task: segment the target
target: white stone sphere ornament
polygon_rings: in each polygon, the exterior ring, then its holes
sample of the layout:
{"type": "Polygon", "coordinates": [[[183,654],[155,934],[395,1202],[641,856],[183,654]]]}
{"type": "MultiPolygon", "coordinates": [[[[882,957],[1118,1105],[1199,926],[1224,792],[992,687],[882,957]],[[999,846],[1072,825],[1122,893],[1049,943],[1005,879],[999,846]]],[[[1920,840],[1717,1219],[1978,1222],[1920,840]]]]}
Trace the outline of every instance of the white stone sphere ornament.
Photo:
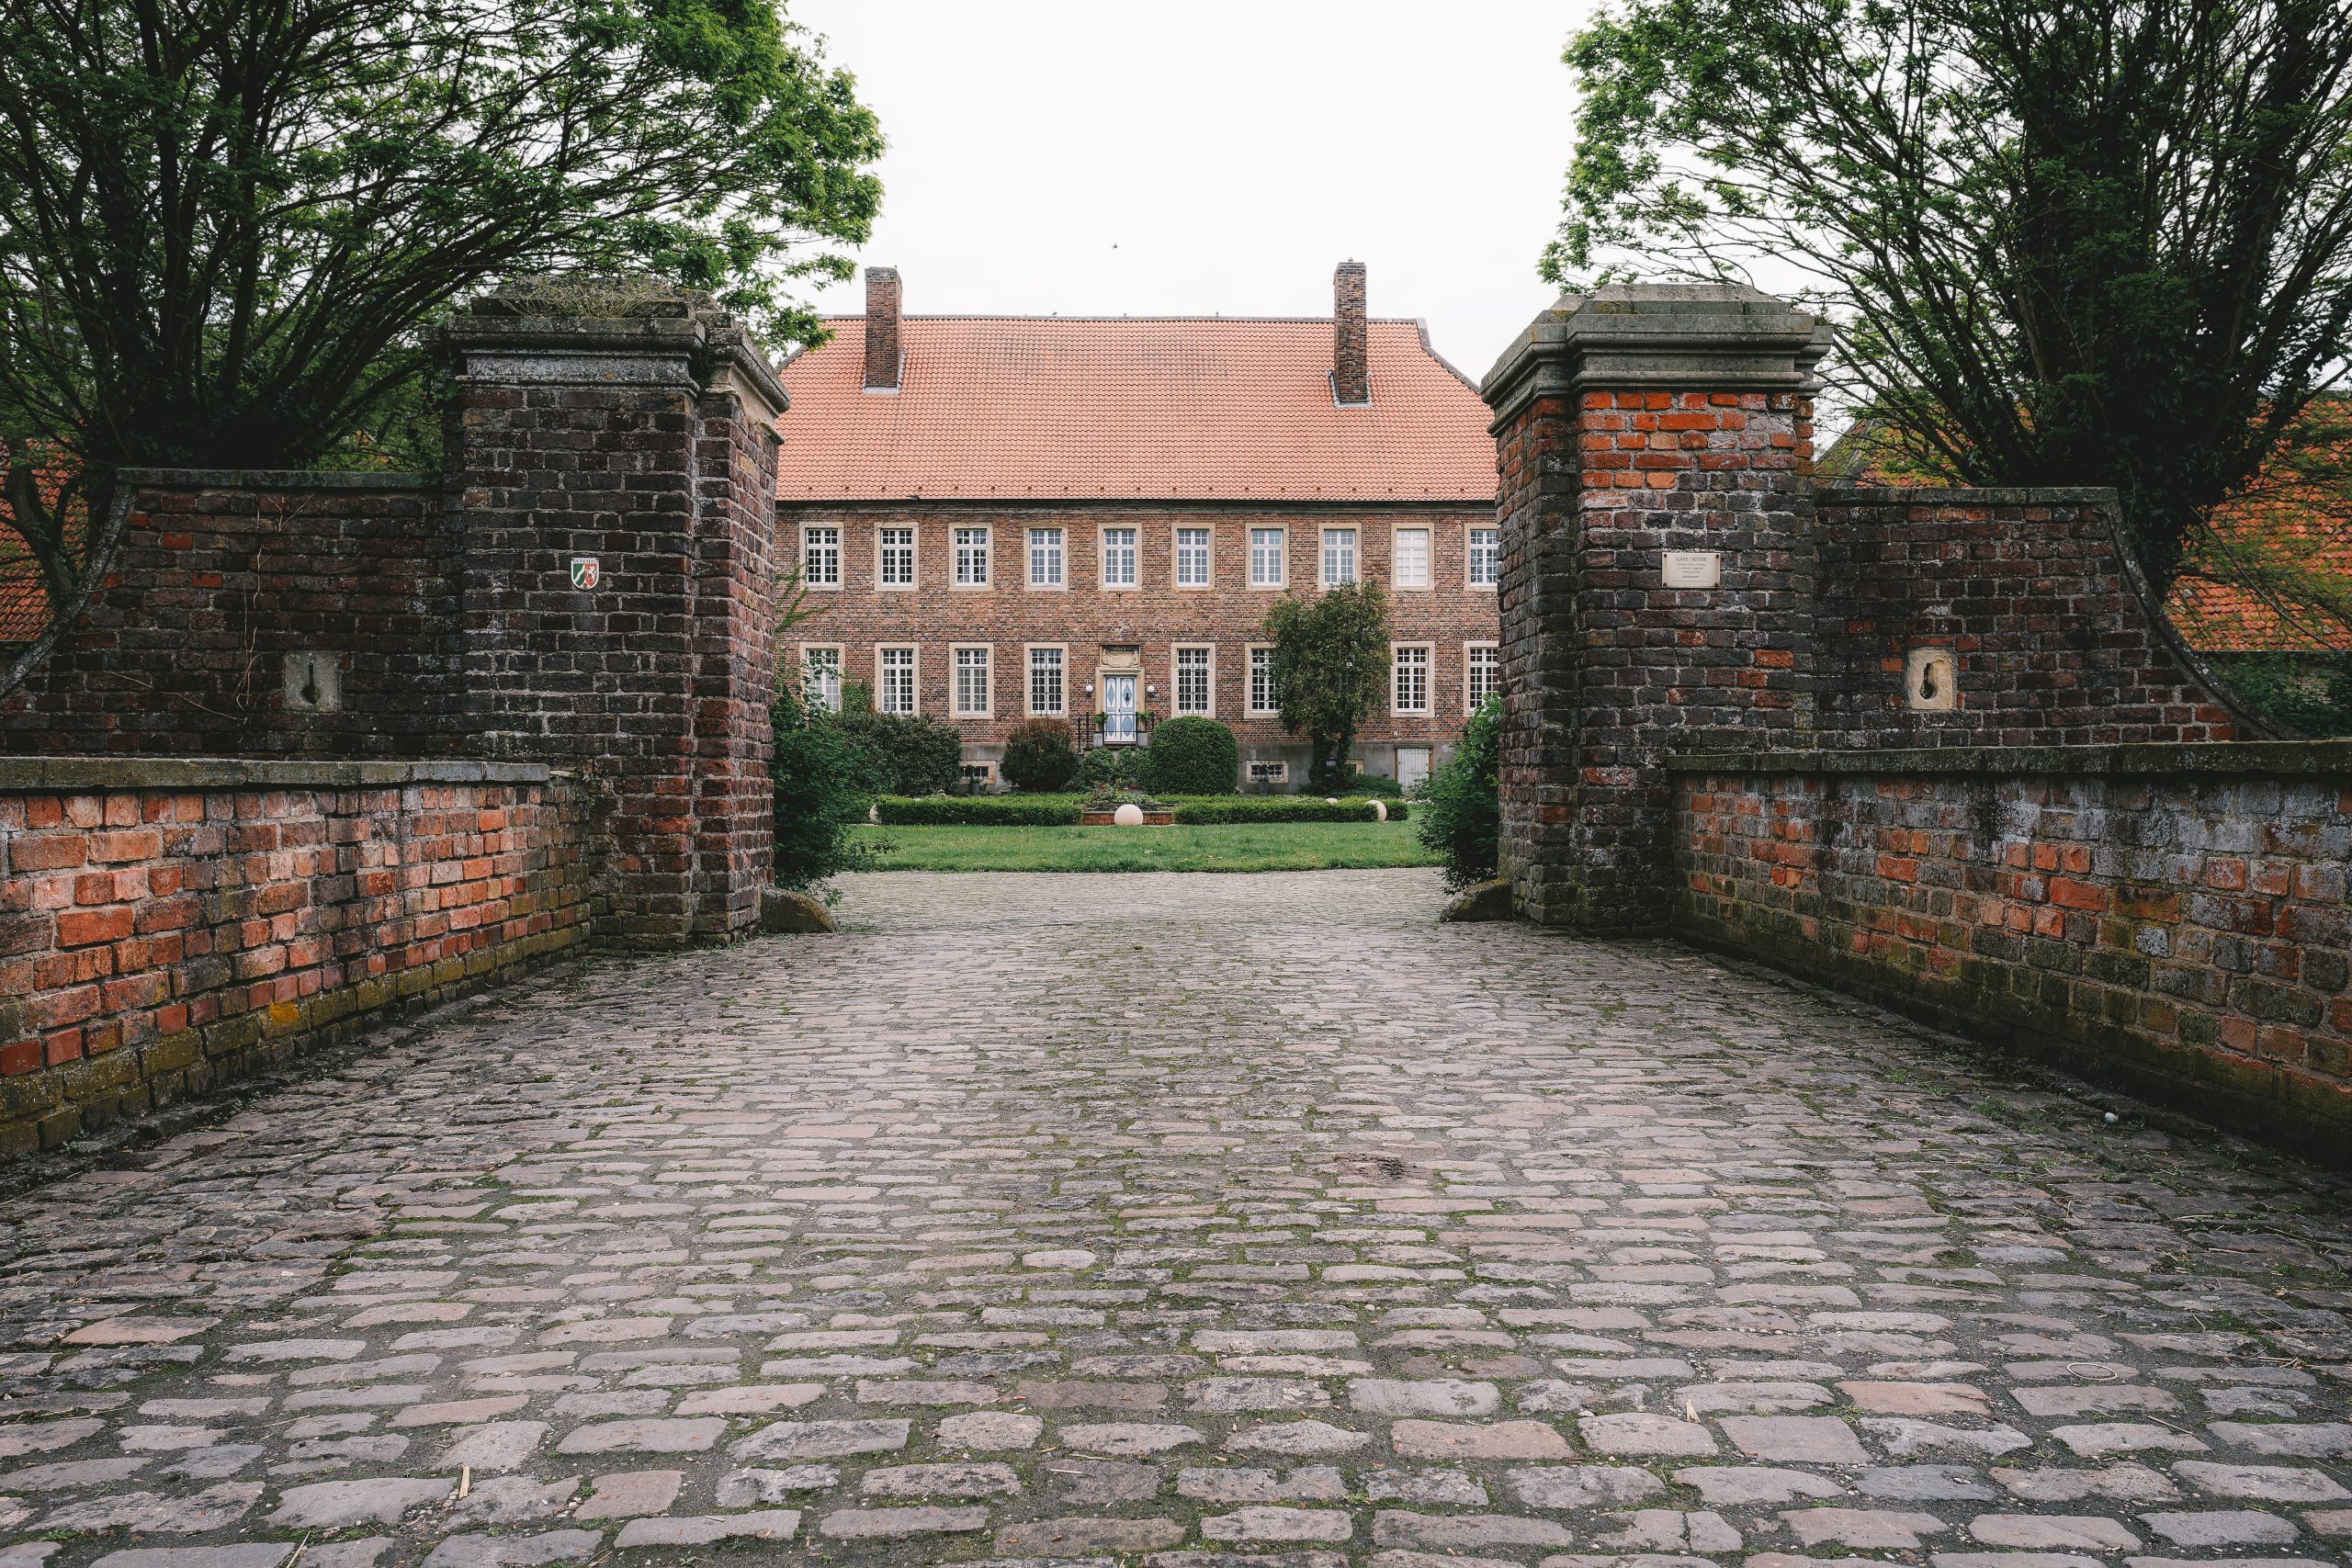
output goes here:
{"type": "Polygon", "coordinates": [[[1119,805],[1114,814],[1114,824],[1124,827],[1142,826],[1145,821],[1145,813],[1139,805],[1131,802],[1119,805]]]}

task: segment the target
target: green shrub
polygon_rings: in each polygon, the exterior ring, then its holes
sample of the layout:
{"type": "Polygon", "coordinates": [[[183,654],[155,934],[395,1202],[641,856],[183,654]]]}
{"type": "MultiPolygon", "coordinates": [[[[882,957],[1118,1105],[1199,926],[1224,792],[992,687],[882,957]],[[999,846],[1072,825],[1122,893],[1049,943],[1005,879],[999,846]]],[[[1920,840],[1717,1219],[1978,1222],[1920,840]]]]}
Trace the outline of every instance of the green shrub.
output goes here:
{"type": "Polygon", "coordinates": [[[1206,795],[1237,795],[1240,761],[1238,744],[1228,726],[1203,716],[1179,716],[1161,723],[1152,734],[1147,779],[1149,787],[1163,794],[1206,795]]]}
{"type": "MultiPolygon", "coordinates": [[[[1295,822],[1360,822],[1378,819],[1372,801],[1358,797],[1331,801],[1313,796],[1236,796],[1226,798],[1187,800],[1175,805],[1172,820],[1181,825],[1220,825],[1295,822]]],[[[1387,807],[1391,820],[1406,815],[1396,805],[1387,807]]]]}
{"type": "Polygon", "coordinates": [[[1070,826],[1079,822],[1080,807],[1075,801],[1065,799],[1045,800],[1010,796],[968,796],[932,795],[918,797],[886,795],[874,803],[875,815],[886,825],[907,826],[1070,826]]]}
{"type": "Polygon", "coordinates": [[[1365,773],[1360,771],[1351,774],[1342,793],[1363,796],[1393,800],[1404,798],[1406,791],[1394,778],[1385,775],[1365,773]]]}
{"type": "Polygon", "coordinates": [[[1447,886],[1457,889],[1497,875],[1499,829],[1499,699],[1490,699],[1469,719],[1451,758],[1422,785],[1419,837],[1425,847],[1444,857],[1442,874],[1447,886]]]}
{"type": "Polygon", "coordinates": [[[1069,724],[1057,718],[1032,718],[1015,727],[1008,736],[999,767],[1000,776],[1014,789],[1028,792],[1050,792],[1064,789],[1078,771],[1079,761],[1069,724]]]}
{"type": "Polygon", "coordinates": [[[845,698],[844,712],[832,720],[852,741],[876,758],[887,771],[888,791],[903,795],[920,795],[943,792],[962,780],[962,740],[955,728],[927,716],[881,714],[867,708],[852,708],[845,698]]]}
{"type": "Polygon", "coordinates": [[[779,886],[804,891],[818,888],[840,873],[873,868],[888,845],[857,842],[849,829],[866,819],[871,797],[887,780],[876,758],[854,742],[830,713],[810,709],[786,686],[772,705],[775,743],[771,772],[774,784],[775,876],[779,886]]]}
{"type": "Polygon", "coordinates": [[[1085,752],[1080,761],[1076,783],[1090,792],[1102,789],[1145,788],[1149,763],[1148,748],[1098,746],[1085,752]]]}

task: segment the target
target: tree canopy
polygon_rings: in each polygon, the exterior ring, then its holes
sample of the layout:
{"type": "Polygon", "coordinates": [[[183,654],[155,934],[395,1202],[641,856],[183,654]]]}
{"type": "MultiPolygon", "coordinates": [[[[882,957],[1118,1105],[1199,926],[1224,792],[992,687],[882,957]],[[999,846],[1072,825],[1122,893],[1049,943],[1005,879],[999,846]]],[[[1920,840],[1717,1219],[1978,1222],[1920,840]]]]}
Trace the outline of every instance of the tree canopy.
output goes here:
{"type": "Polygon", "coordinates": [[[1577,35],[1565,55],[1583,88],[1582,118],[1561,228],[1543,264],[1555,282],[1641,276],[1746,276],[1776,288],[1793,280],[1843,327],[1832,374],[1929,462],[1969,484],[2108,484],[2119,490],[2143,566],[2161,590],[2211,507],[2250,481],[2314,394],[2344,375],[2352,307],[2352,9],[2331,0],[1631,0],[1577,35]]]}
{"type": "Polygon", "coordinates": [[[1287,592],[1268,609],[1263,632],[1272,646],[1272,677],[1278,695],[1280,721],[1287,733],[1306,736],[1311,747],[1309,783],[1316,788],[1338,787],[1345,782],[1354,737],[1386,693],[1389,676],[1387,601],[1380,583],[1367,580],[1329,589],[1313,596],[1287,592]]]}
{"type": "MultiPolygon", "coordinates": [[[[771,0],[20,0],[0,11],[0,435],[13,467],[42,466],[97,487],[119,466],[301,467],[421,398],[420,323],[486,280],[549,271],[643,275],[710,291],[771,341],[810,338],[819,330],[795,283],[849,275],[843,246],[865,239],[878,204],[879,130],[852,82],[771,0]]],[[[19,515],[17,530],[38,547],[44,520],[19,515]]],[[[9,497],[19,513],[36,488],[23,483],[9,497]]]]}

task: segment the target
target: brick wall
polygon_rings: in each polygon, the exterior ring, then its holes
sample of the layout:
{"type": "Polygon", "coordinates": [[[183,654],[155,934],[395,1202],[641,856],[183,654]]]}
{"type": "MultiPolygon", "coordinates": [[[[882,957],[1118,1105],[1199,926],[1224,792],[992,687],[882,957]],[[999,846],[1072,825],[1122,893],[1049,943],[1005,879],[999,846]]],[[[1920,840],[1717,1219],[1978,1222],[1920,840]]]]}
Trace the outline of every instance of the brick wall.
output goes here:
{"type": "Polygon", "coordinates": [[[471,762],[288,762],[0,760],[0,1155],[18,1155],[269,1067],[314,1043],[403,1007],[446,998],[511,968],[577,947],[591,932],[597,834],[588,791],[540,766],[471,762]]]}
{"type": "Polygon", "coordinates": [[[126,470],[130,511],[111,571],[84,616],[27,684],[0,701],[0,749],[12,752],[364,757],[451,755],[459,746],[455,674],[457,597],[438,486],[411,475],[126,470]],[[313,655],[324,660],[334,694],[323,705],[288,699],[288,658],[313,655]]]}
{"type": "Polygon", "coordinates": [[[1677,930],[1689,938],[1837,983],[1941,1025],[2054,1059],[2086,1076],[2342,1164],[2352,1165],[2352,992],[2347,992],[2347,859],[2352,857],[2352,742],[1758,754],[1676,762],[1677,930]]]}
{"type": "Polygon", "coordinates": [[[1822,745],[1883,746],[2100,744],[2227,739],[2243,731],[2262,734],[2259,723],[2234,712],[2167,624],[2121,543],[2116,502],[2109,491],[1820,489],[1816,493],[1820,517],[1816,733],[1822,745]],[[1958,706],[1948,712],[1906,707],[1903,684],[1907,649],[1948,646],[1958,659],[1958,706]]]}
{"type": "Polygon", "coordinates": [[[1249,588],[1250,530],[1285,528],[1288,583],[1311,592],[1318,579],[1322,529],[1355,529],[1361,575],[1390,585],[1392,639],[1431,646],[1430,711],[1425,716],[1393,715],[1385,703],[1363,729],[1360,752],[1372,771],[1387,772],[1396,744],[1443,750],[1457,738],[1466,714],[1466,644],[1493,645],[1498,633],[1495,590],[1466,585],[1468,528],[1495,526],[1490,513],[1432,509],[1073,506],[1006,509],[937,502],[929,506],[786,508],[779,522],[784,547],[797,549],[810,525],[841,530],[842,583],[809,593],[810,616],[786,634],[796,658],[812,647],[840,649],[847,679],[873,683],[877,645],[917,646],[920,711],[956,724],[972,758],[994,757],[1010,729],[1028,717],[1026,649],[1035,643],[1066,648],[1066,714],[1074,726],[1090,721],[1102,647],[1140,646],[1143,682],[1158,689],[1139,701],[1163,717],[1174,714],[1173,647],[1213,647],[1213,717],[1233,728],[1245,757],[1292,761],[1294,784],[1304,774],[1305,746],[1283,732],[1275,717],[1249,711],[1248,648],[1263,644],[1262,621],[1280,592],[1249,588]],[[954,711],[952,649],[958,644],[988,644],[992,650],[992,714],[984,719],[954,711]],[[917,532],[917,584],[911,592],[876,587],[876,530],[910,526],[917,532]],[[1025,536],[1030,526],[1062,528],[1066,546],[1064,589],[1035,592],[1026,586],[1025,536]],[[1136,590],[1102,589],[1101,529],[1135,528],[1140,554],[1136,590]],[[992,581],[985,590],[954,586],[954,530],[989,528],[992,581]],[[1430,532],[1430,588],[1394,588],[1392,538],[1399,526],[1430,532]],[[1205,528],[1211,532],[1211,581],[1207,590],[1174,586],[1175,529],[1205,528]]]}

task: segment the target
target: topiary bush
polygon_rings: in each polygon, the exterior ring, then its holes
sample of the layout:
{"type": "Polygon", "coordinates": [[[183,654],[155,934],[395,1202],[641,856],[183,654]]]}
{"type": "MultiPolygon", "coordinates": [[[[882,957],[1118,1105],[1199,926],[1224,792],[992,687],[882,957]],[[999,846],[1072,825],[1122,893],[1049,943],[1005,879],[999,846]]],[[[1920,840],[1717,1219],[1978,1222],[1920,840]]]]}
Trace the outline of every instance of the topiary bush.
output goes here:
{"type": "Polygon", "coordinates": [[[1148,749],[1098,746],[1087,751],[1080,761],[1076,784],[1089,791],[1143,786],[1148,769],[1148,749]]]}
{"type": "Polygon", "coordinates": [[[1080,805],[1071,799],[1044,800],[1009,796],[959,796],[944,795],[917,797],[885,795],[874,803],[874,815],[886,826],[1070,826],[1080,821],[1080,805]]]}
{"type": "Polygon", "coordinates": [[[1032,718],[1015,727],[1009,734],[999,765],[1000,776],[1014,789],[1028,792],[1051,792],[1064,789],[1078,772],[1079,762],[1069,725],[1058,718],[1032,718]]]}
{"type": "Polygon", "coordinates": [[[1170,718],[1159,725],[1152,736],[1146,782],[1149,788],[1163,794],[1205,795],[1238,794],[1240,761],[1238,744],[1229,727],[1213,719],[1195,716],[1170,718]]]}
{"type": "Polygon", "coordinates": [[[908,796],[942,793],[962,780],[962,740],[956,728],[928,716],[883,714],[867,708],[851,709],[845,701],[844,711],[833,721],[853,742],[877,759],[887,773],[887,788],[892,793],[908,796]]]}
{"type": "Polygon", "coordinates": [[[1469,719],[1451,758],[1430,776],[1421,788],[1419,837],[1424,846],[1444,857],[1442,874],[1447,886],[1457,889],[1496,876],[1498,862],[1499,812],[1498,784],[1499,747],[1499,699],[1491,699],[1469,719]]]}
{"type": "Polygon", "coordinates": [[[1358,795],[1393,800],[1402,798],[1406,792],[1395,779],[1385,775],[1365,773],[1360,771],[1352,773],[1348,780],[1343,793],[1358,795]]]}

